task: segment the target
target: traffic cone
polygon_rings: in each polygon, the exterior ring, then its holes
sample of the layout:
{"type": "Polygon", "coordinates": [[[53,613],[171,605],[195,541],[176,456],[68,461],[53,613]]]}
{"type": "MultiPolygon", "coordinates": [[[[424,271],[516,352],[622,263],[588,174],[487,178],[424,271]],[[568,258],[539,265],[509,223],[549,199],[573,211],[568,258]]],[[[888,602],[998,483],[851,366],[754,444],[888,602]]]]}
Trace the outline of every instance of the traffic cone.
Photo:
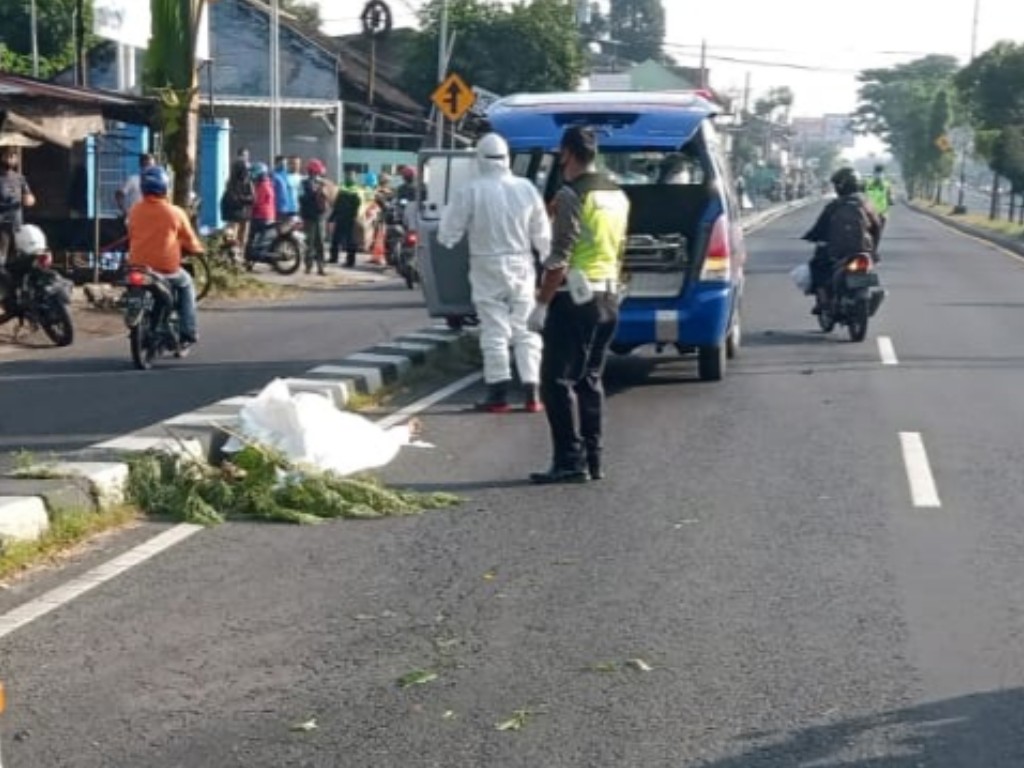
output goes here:
{"type": "Polygon", "coordinates": [[[371,263],[378,266],[386,266],[385,241],[384,227],[377,227],[373,239],[371,250],[371,263]]]}

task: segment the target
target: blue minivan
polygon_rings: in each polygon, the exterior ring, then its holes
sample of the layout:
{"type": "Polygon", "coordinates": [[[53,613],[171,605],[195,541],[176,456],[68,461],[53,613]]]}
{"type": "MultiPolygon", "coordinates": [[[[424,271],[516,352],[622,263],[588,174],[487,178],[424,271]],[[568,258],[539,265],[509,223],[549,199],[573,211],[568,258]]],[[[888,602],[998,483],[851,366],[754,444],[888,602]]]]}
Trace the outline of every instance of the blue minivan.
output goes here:
{"type": "Polygon", "coordinates": [[[599,168],[618,182],[631,200],[629,235],[624,260],[624,297],[614,351],[623,355],[644,346],[697,354],[699,377],[704,380],[720,380],[740,345],[745,253],[739,210],[720,138],[712,122],[719,109],[702,93],[577,92],[515,95],[496,101],[486,113],[491,128],[509,141],[514,173],[532,179],[549,201],[560,184],[556,153],[564,130],[571,125],[587,125],[597,132],[600,147],[599,168]]]}

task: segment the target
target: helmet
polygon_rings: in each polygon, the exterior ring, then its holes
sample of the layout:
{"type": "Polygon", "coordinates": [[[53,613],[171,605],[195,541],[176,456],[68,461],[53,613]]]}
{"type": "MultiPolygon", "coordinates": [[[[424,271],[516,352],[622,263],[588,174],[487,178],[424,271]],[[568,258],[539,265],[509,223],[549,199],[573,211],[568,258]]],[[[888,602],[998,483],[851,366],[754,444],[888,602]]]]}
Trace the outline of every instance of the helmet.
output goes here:
{"type": "Polygon", "coordinates": [[[399,168],[399,173],[404,181],[407,183],[411,183],[415,182],[417,175],[416,168],[406,165],[399,168]]]}
{"type": "Polygon", "coordinates": [[[860,176],[855,169],[849,167],[845,167],[840,169],[830,178],[837,194],[842,195],[847,195],[855,193],[861,190],[861,180],[860,176]]]}
{"type": "Polygon", "coordinates": [[[884,173],[885,169],[884,165],[880,164],[876,164],[874,168],[874,172],[877,174],[881,174],[884,173]]]}
{"type": "Polygon", "coordinates": [[[377,185],[378,179],[376,174],[371,172],[364,173],[363,182],[366,187],[375,188],[377,185]]]}
{"type": "Polygon", "coordinates": [[[261,180],[269,175],[269,168],[265,163],[257,162],[251,165],[251,174],[254,180],[261,180]]]}
{"type": "Polygon", "coordinates": [[[312,176],[321,176],[326,174],[326,167],[323,162],[318,159],[312,159],[308,161],[306,169],[308,174],[312,176]]]}
{"type": "Polygon", "coordinates": [[[143,195],[166,197],[170,182],[169,176],[167,172],[162,166],[155,165],[143,170],[140,177],[140,188],[143,195]]]}
{"type": "Polygon", "coordinates": [[[46,237],[40,228],[34,225],[28,224],[19,228],[15,235],[14,239],[16,251],[21,254],[28,256],[35,256],[48,250],[46,237]]]}

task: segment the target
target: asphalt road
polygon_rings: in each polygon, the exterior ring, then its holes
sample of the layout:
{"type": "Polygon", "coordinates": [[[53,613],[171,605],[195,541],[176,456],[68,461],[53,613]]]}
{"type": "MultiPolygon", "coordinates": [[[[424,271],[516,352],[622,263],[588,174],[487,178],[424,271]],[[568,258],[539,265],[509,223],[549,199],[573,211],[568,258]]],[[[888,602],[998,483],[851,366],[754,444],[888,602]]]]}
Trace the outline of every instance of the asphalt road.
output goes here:
{"type": "Polygon", "coordinates": [[[64,350],[47,349],[19,355],[18,359],[0,362],[0,452],[24,449],[35,451],[60,451],[81,448],[263,385],[276,376],[293,376],[321,363],[337,362],[341,357],[429,324],[420,294],[410,292],[396,280],[384,284],[305,293],[293,301],[200,307],[201,343],[185,361],[163,360],[153,371],[137,372],[132,367],[126,338],[92,339],[64,350]]]}
{"type": "Polygon", "coordinates": [[[200,534],[0,641],[9,705],[3,722],[5,765],[45,767],[326,766],[515,766],[971,768],[1017,768],[1024,763],[1024,578],[1019,437],[1024,419],[1024,274],[1021,263],[902,209],[890,221],[882,268],[890,296],[864,345],[820,335],[787,273],[807,252],[794,238],[811,221],[811,211],[777,222],[752,238],[744,350],[724,383],[698,384],[693,362],[619,361],[610,372],[608,480],[576,488],[532,488],[522,478],[546,463],[548,448],[543,416],[471,416],[460,407],[479,393],[464,392],[425,416],[427,436],[438,448],[407,451],[386,473],[393,482],[455,490],[466,498],[461,508],[418,518],[304,528],[229,524],[200,534]],[[915,507],[899,433],[921,435],[942,507],[915,507]],[[395,680],[414,669],[434,670],[437,681],[401,690],[395,680]],[[883,365],[875,338],[890,337],[899,365],[883,365]],[[519,732],[496,729],[518,710],[526,713],[519,732]],[[316,731],[289,730],[314,717],[316,731]],[[650,672],[626,666],[642,658],[650,672]]]}

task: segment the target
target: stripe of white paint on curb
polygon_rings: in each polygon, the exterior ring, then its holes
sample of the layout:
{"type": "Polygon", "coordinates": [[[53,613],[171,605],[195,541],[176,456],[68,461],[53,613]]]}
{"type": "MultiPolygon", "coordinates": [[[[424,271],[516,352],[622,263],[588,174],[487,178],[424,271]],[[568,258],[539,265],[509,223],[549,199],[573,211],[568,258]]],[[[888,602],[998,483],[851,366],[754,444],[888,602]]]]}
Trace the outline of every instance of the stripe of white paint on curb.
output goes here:
{"type": "Polygon", "coordinates": [[[892,366],[898,365],[899,361],[891,338],[887,336],[879,336],[877,339],[878,348],[883,365],[892,366]]]}
{"type": "Polygon", "coordinates": [[[33,621],[57,609],[135,566],[166,550],[202,530],[202,526],[187,524],[179,524],[113,559],[87,572],[81,576],[34,599],[0,616],[0,640],[33,621]]]}
{"type": "Polygon", "coordinates": [[[900,432],[901,446],[912,498],[915,507],[922,508],[940,508],[941,504],[921,434],[916,432],[900,432]]]}

